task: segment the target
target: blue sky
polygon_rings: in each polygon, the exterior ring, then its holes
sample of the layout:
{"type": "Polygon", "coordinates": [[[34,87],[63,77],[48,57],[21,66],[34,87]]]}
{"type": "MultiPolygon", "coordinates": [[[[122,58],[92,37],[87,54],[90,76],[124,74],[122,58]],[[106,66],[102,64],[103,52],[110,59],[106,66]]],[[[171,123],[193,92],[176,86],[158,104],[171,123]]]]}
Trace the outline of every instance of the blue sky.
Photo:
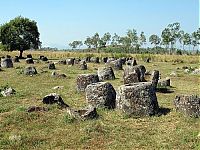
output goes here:
{"type": "Polygon", "coordinates": [[[97,32],[102,35],[106,32],[110,32],[111,34],[116,33],[122,36],[126,33],[127,29],[135,29],[139,32],[144,31],[147,36],[154,34],[160,35],[161,31],[170,23],[176,22],[180,22],[183,30],[190,33],[198,29],[200,23],[199,18],[200,14],[199,9],[200,7],[199,0],[1,0],[0,17],[0,25],[20,15],[35,20],[38,24],[39,31],[41,35],[40,38],[43,45],[44,46],[63,48],[68,48],[68,43],[74,40],[83,40],[88,36],[90,36],[97,32]]]}

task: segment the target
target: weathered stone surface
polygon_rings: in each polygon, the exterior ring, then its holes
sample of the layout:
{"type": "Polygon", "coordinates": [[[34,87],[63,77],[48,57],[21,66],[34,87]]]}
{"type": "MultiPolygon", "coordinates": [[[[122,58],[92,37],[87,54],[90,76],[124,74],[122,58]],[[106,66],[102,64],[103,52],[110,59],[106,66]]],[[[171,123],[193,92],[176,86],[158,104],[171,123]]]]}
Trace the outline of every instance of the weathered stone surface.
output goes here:
{"type": "Polygon", "coordinates": [[[80,64],[81,59],[79,58],[75,58],[74,63],[75,64],[80,64]]]}
{"type": "Polygon", "coordinates": [[[177,73],[174,71],[173,70],[170,74],[170,76],[177,76],[177,73]]]}
{"type": "Polygon", "coordinates": [[[109,63],[116,60],[114,59],[116,58],[112,57],[107,59],[107,63],[109,63]]]}
{"type": "Polygon", "coordinates": [[[158,82],[158,86],[164,87],[169,86],[170,86],[170,78],[165,78],[167,79],[159,80],[158,82]]]}
{"type": "Polygon", "coordinates": [[[1,59],[1,67],[4,68],[13,68],[13,63],[11,58],[3,58],[5,59],[1,59]]]}
{"type": "Polygon", "coordinates": [[[58,64],[66,65],[66,63],[67,65],[66,60],[60,60],[59,59],[58,64]]]}
{"type": "Polygon", "coordinates": [[[1,91],[1,95],[3,95],[5,97],[10,96],[14,94],[15,94],[16,91],[12,88],[10,87],[8,88],[4,89],[6,90],[1,91]]]}
{"type": "Polygon", "coordinates": [[[24,74],[27,75],[33,75],[37,74],[37,71],[35,67],[33,66],[27,66],[24,70],[24,74]]]}
{"type": "Polygon", "coordinates": [[[68,58],[66,61],[67,65],[72,65],[73,67],[75,59],[73,58],[68,58]]]}
{"type": "Polygon", "coordinates": [[[16,56],[11,60],[16,63],[16,62],[20,62],[19,59],[19,58],[20,57],[16,56]]]}
{"type": "Polygon", "coordinates": [[[138,82],[140,83],[135,83],[127,85],[123,85],[119,87],[117,95],[116,104],[117,108],[122,110],[122,111],[128,115],[141,116],[149,116],[157,114],[159,110],[159,108],[158,104],[155,90],[150,82],[138,82]]]}
{"type": "Polygon", "coordinates": [[[51,75],[52,77],[61,78],[65,78],[67,76],[65,74],[61,74],[54,71],[53,71],[51,75]]]}
{"type": "Polygon", "coordinates": [[[55,103],[62,107],[67,108],[65,107],[69,107],[63,100],[60,96],[61,95],[59,95],[55,93],[50,93],[52,94],[46,95],[43,99],[43,103],[46,104],[55,104],[55,103]]]}
{"type": "Polygon", "coordinates": [[[32,58],[28,58],[25,60],[27,64],[34,64],[34,62],[32,58]]]}
{"type": "Polygon", "coordinates": [[[86,100],[88,104],[94,107],[99,107],[111,109],[115,108],[116,104],[116,94],[115,90],[111,84],[107,82],[97,82],[99,83],[95,83],[88,85],[85,91],[86,91],[86,100]]]}
{"type": "Polygon", "coordinates": [[[128,84],[135,83],[139,82],[138,74],[132,72],[132,73],[129,74],[123,77],[124,81],[124,84],[128,84]]]}
{"type": "Polygon", "coordinates": [[[51,62],[51,63],[48,64],[48,69],[52,70],[55,69],[56,69],[55,64],[51,62]]]}
{"type": "Polygon", "coordinates": [[[200,75],[200,68],[199,69],[195,69],[194,72],[193,70],[191,74],[200,75]]]}
{"type": "Polygon", "coordinates": [[[80,66],[79,66],[81,70],[87,70],[87,65],[86,61],[81,60],[83,61],[80,62],[80,66]]]}
{"type": "Polygon", "coordinates": [[[63,86],[54,86],[56,87],[51,88],[55,90],[62,89],[65,87],[63,86]]]}
{"type": "Polygon", "coordinates": [[[136,59],[132,59],[134,60],[130,59],[128,60],[127,61],[127,65],[132,66],[136,66],[137,64],[137,63],[136,59]]]}
{"type": "Polygon", "coordinates": [[[82,121],[90,119],[94,119],[98,117],[98,115],[95,107],[89,106],[87,108],[79,109],[80,110],[75,110],[69,107],[67,107],[67,110],[66,108],[68,114],[72,117],[78,120],[82,120],[82,121]]]}
{"type": "Polygon", "coordinates": [[[137,75],[139,83],[140,81],[140,69],[138,67],[134,66],[126,66],[124,69],[124,73],[123,77],[125,78],[125,77],[129,78],[129,74],[133,74],[133,73],[137,75]]]}
{"type": "Polygon", "coordinates": [[[99,70],[97,71],[98,75],[100,81],[107,80],[114,80],[115,79],[115,75],[113,70],[112,67],[102,67],[97,69],[99,70]]]}
{"type": "Polygon", "coordinates": [[[91,57],[90,61],[94,63],[100,63],[99,58],[100,57],[91,57]]]}
{"type": "Polygon", "coordinates": [[[138,67],[140,71],[140,80],[141,82],[145,82],[146,80],[145,79],[145,75],[146,69],[143,65],[139,65],[138,67]]]}
{"type": "Polygon", "coordinates": [[[180,112],[187,116],[194,117],[200,117],[200,97],[199,97],[196,95],[178,95],[180,96],[176,96],[174,102],[175,107],[176,111],[180,112]]]}
{"type": "Polygon", "coordinates": [[[48,108],[44,107],[36,106],[31,106],[27,108],[27,112],[30,112],[28,113],[33,112],[43,112],[48,111],[48,108]]]}
{"type": "Polygon", "coordinates": [[[159,71],[158,70],[154,70],[152,73],[151,77],[151,81],[154,88],[156,89],[159,79],[159,71]]]}
{"type": "Polygon", "coordinates": [[[108,64],[107,62],[107,66],[109,66],[115,69],[116,70],[123,70],[123,67],[122,60],[120,59],[112,61],[111,60],[108,64]]]}
{"type": "Polygon", "coordinates": [[[41,59],[45,56],[41,55],[39,57],[40,60],[43,60],[41,59]]]}
{"type": "Polygon", "coordinates": [[[99,78],[98,75],[94,74],[82,74],[78,76],[76,81],[77,83],[77,90],[80,91],[84,92],[87,86],[90,84],[94,83],[99,82],[99,78]]]}
{"type": "Polygon", "coordinates": [[[126,58],[124,57],[122,58],[120,58],[123,65],[125,65],[126,62],[126,58]]]}
{"type": "Polygon", "coordinates": [[[48,61],[48,58],[46,57],[42,57],[41,60],[44,61],[48,61]]]}

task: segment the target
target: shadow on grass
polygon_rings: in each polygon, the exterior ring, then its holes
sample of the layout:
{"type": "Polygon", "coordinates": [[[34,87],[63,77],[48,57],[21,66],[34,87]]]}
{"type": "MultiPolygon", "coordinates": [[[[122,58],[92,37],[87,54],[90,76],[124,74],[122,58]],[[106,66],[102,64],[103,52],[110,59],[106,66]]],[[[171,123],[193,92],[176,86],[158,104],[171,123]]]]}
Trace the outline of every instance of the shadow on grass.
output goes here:
{"type": "Polygon", "coordinates": [[[174,91],[167,88],[158,88],[157,87],[156,92],[163,93],[173,93],[174,91]]]}
{"type": "Polygon", "coordinates": [[[170,114],[171,109],[170,108],[166,108],[160,107],[159,109],[158,116],[167,115],[169,112],[170,114]]]}

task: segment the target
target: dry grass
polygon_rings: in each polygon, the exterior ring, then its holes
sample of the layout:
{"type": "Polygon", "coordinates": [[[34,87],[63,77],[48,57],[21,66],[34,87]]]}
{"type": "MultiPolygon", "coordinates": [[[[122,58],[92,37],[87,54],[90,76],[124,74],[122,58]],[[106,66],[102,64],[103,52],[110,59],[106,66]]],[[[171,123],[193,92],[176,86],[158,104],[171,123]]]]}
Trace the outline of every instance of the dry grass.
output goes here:
{"type": "MultiPolygon", "coordinates": [[[[47,64],[43,62],[35,64],[39,74],[35,76],[31,77],[20,74],[21,70],[26,66],[23,59],[20,63],[13,64],[15,68],[5,69],[0,74],[0,86],[8,85],[12,87],[17,91],[16,95],[12,96],[8,98],[0,97],[0,149],[120,149],[187,149],[200,149],[200,138],[197,136],[200,131],[200,120],[186,117],[174,111],[173,100],[177,94],[200,94],[199,76],[195,75],[184,74],[182,69],[176,70],[177,67],[188,66],[199,67],[199,63],[193,64],[185,63],[194,60],[193,56],[164,56],[154,55],[154,62],[147,64],[140,60],[138,64],[144,64],[147,70],[151,70],[156,69],[160,70],[162,79],[166,77],[173,71],[177,71],[177,76],[171,77],[173,93],[157,93],[158,100],[161,107],[170,109],[170,112],[159,117],[133,118],[128,118],[122,114],[117,110],[111,110],[97,109],[100,116],[97,120],[91,120],[80,122],[70,119],[64,110],[60,110],[56,105],[48,106],[49,112],[26,113],[26,107],[33,105],[43,106],[41,99],[47,94],[54,92],[60,94],[66,103],[75,108],[86,106],[85,98],[85,94],[76,92],[75,83],[77,75],[83,73],[95,73],[94,68],[104,65],[89,64],[89,70],[85,71],[79,70],[77,66],[56,65],[56,70],[67,75],[67,79],[56,79],[50,77],[51,72],[46,68],[47,64]],[[179,58],[184,60],[184,63],[172,63],[171,60],[179,58]],[[51,88],[58,85],[64,86],[64,90],[54,90],[51,88]],[[8,140],[11,135],[19,136],[14,140],[8,140]],[[155,61],[158,59],[162,60],[164,58],[171,61],[167,62],[155,61]],[[41,73],[42,70],[46,70],[46,73],[41,73]],[[172,59],[171,57],[177,57],[172,59]]],[[[53,59],[58,59],[79,56],[83,57],[86,54],[58,52],[33,52],[27,51],[25,54],[31,53],[36,59],[41,54],[53,59]]],[[[116,90],[122,83],[122,71],[115,71],[117,79],[109,82],[111,82],[116,90]]],[[[2,51],[0,55],[6,55],[2,51]]],[[[17,55],[13,51],[12,56],[17,55]]],[[[107,54],[100,54],[103,56],[107,54]]]]}

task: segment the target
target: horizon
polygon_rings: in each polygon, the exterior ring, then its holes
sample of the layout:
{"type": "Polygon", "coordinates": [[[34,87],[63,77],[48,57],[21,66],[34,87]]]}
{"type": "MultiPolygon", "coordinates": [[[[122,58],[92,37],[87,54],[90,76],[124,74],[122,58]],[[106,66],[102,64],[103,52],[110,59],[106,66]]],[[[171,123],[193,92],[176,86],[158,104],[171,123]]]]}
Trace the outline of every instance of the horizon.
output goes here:
{"type": "Polygon", "coordinates": [[[138,34],[144,30],[148,42],[149,35],[156,34],[160,36],[162,30],[170,23],[179,22],[181,26],[181,29],[189,33],[196,31],[199,27],[200,21],[199,19],[200,13],[199,9],[200,5],[199,0],[166,0],[162,1],[158,0],[150,1],[146,0],[134,1],[128,0],[125,2],[118,0],[107,0],[95,1],[89,0],[84,2],[80,0],[70,1],[67,2],[63,0],[51,2],[46,0],[42,1],[37,0],[33,1],[18,0],[18,1],[7,0],[2,2],[2,6],[6,6],[0,9],[1,16],[0,23],[1,25],[18,16],[26,17],[37,22],[38,27],[40,34],[40,40],[42,43],[42,47],[55,47],[59,49],[67,49],[69,48],[68,44],[75,40],[79,40],[84,41],[87,36],[91,36],[97,31],[101,37],[104,33],[109,32],[113,35],[115,33],[121,36],[126,34],[127,29],[136,29],[138,34]]]}

